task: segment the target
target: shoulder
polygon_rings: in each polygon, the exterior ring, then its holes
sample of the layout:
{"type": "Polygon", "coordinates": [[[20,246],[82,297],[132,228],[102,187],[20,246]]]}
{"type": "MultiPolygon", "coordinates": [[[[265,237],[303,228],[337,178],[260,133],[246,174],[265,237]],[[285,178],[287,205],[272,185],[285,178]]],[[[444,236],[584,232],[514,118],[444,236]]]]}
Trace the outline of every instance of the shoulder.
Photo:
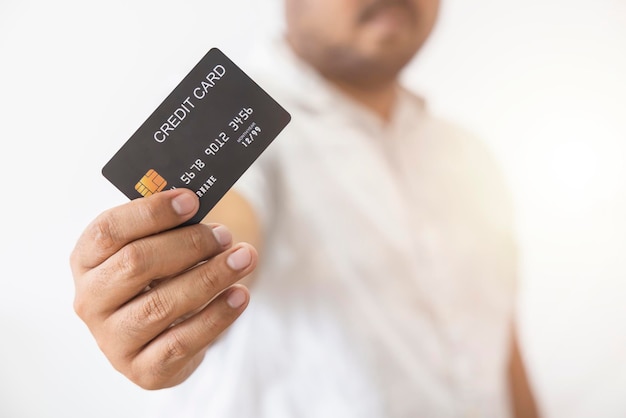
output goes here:
{"type": "Polygon", "coordinates": [[[500,161],[493,144],[489,143],[486,138],[464,125],[433,111],[422,97],[414,93],[408,92],[409,99],[414,101],[420,110],[420,135],[431,156],[438,156],[438,163],[444,165],[447,170],[456,171],[483,177],[495,177],[500,178],[504,176],[500,161]]]}
{"type": "Polygon", "coordinates": [[[419,137],[420,143],[418,151],[424,155],[418,161],[430,168],[428,172],[435,173],[445,189],[455,196],[455,201],[461,202],[469,210],[473,209],[496,222],[511,223],[513,213],[513,196],[504,165],[493,143],[466,126],[433,112],[419,96],[414,96],[423,103],[419,137]]]}

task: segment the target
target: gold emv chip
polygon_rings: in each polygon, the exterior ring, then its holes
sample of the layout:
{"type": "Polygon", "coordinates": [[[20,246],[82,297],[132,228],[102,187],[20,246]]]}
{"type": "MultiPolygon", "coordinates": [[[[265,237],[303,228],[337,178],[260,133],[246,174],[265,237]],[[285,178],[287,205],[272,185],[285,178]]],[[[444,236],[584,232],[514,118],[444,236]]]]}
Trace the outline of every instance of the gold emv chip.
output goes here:
{"type": "Polygon", "coordinates": [[[135,186],[135,189],[144,197],[154,194],[163,190],[168,182],[153,169],[150,169],[143,177],[135,186]]]}

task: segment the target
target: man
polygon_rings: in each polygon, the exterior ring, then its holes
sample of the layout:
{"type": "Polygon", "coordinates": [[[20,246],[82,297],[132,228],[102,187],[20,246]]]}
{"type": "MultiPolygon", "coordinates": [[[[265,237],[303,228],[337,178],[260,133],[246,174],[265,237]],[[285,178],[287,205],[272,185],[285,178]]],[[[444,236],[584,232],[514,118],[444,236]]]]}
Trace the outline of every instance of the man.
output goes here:
{"type": "Polygon", "coordinates": [[[138,385],[148,389],[173,387],[175,416],[256,417],[509,417],[537,417],[515,337],[514,312],[515,253],[508,196],[495,163],[478,140],[429,114],[423,101],[399,85],[399,74],[426,41],[436,21],[439,5],[437,0],[286,0],[286,34],[261,57],[254,77],[292,113],[293,122],[206,219],[206,224],[174,229],[198,211],[198,201],[189,190],[168,191],[106,211],[86,229],[70,259],[76,283],[75,308],[114,367],[138,385]],[[248,305],[250,294],[245,284],[253,288],[253,297],[245,316],[228,328],[248,305]]]}

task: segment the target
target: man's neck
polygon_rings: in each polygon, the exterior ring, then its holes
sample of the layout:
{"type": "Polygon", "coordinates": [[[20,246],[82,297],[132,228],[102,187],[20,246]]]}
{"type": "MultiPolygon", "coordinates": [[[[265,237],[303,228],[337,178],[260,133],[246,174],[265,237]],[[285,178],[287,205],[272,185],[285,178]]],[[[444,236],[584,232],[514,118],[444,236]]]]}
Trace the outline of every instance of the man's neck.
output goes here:
{"type": "Polygon", "coordinates": [[[352,84],[347,83],[338,80],[328,79],[329,81],[345,94],[364,106],[378,116],[385,122],[389,122],[391,119],[393,108],[398,92],[398,85],[397,81],[393,80],[387,83],[375,86],[369,86],[366,88],[352,84]]]}
{"type": "Polygon", "coordinates": [[[293,53],[305,62],[307,62],[319,72],[322,77],[335,86],[346,95],[370,110],[384,121],[388,123],[391,119],[394,103],[399,90],[397,77],[391,77],[382,79],[374,77],[375,82],[366,82],[362,79],[346,80],[341,77],[336,77],[328,73],[314,63],[314,60],[308,59],[300,50],[289,35],[286,35],[285,39],[293,53]]]}

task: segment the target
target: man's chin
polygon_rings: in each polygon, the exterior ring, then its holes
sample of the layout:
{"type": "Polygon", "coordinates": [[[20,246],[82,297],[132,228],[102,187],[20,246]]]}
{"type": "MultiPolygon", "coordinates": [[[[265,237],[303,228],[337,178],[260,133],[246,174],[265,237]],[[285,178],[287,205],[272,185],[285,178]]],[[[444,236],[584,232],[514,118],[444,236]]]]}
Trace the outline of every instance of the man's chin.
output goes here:
{"type": "Polygon", "coordinates": [[[381,63],[384,68],[397,68],[398,71],[408,63],[415,55],[419,49],[419,45],[416,45],[415,39],[389,37],[378,38],[364,42],[361,52],[362,57],[367,61],[374,63],[381,63]]]}
{"type": "Polygon", "coordinates": [[[412,55],[419,49],[418,34],[410,27],[404,27],[401,25],[393,27],[385,24],[368,26],[361,32],[360,43],[362,51],[366,51],[367,55],[375,56],[379,55],[389,57],[396,55],[404,56],[408,55],[412,55]]]}
{"type": "Polygon", "coordinates": [[[368,89],[385,86],[396,82],[398,75],[404,67],[410,60],[408,54],[401,55],[397,54],[379,53],[362,55],[357,59],[353,60],[350,65],[342,68],[335,68],[336,72],[334,78],[342,80],[349,84],[360,86],[361,88],[368,89]]]}

